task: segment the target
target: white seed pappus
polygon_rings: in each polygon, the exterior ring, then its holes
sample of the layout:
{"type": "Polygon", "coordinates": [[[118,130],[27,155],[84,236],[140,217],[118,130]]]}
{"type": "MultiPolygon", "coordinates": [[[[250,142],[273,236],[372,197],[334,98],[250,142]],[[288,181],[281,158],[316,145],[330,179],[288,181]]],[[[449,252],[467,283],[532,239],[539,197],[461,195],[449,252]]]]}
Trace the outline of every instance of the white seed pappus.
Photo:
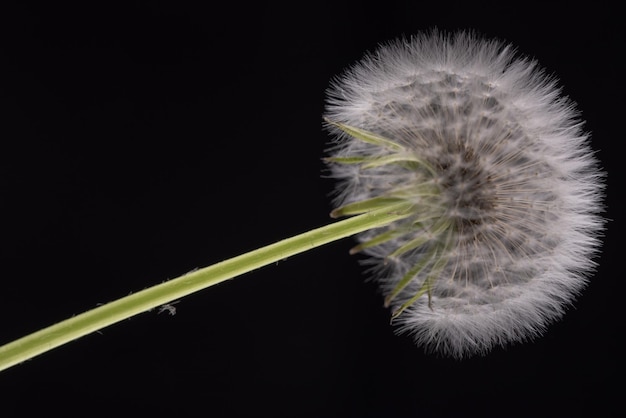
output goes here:
{"type": "Polygon", "coordinates": [[[428,351],[459,358],[487,352],[495,346],[526,340],[542,334],[550,323],[560,318],[583,288],[594,268],[604,222],[602,218],[603,175],[588,144],[589,139],[572,101],[562,96],[556,79],[546,74],[535,61],[519,55],[512,46],[467,32],[448,34],[435,31],[383,44],[334,80],[329,88],[325,118],[335,139],[329,150],[329,170],[338,181],[335,203],[339,208],[360,202],[375,204],[383,199],[412,202],[411,216],[389,226],[360,234],[356,250],[364,253],[393,313],[398,332],[409,334],[428,351]]]}

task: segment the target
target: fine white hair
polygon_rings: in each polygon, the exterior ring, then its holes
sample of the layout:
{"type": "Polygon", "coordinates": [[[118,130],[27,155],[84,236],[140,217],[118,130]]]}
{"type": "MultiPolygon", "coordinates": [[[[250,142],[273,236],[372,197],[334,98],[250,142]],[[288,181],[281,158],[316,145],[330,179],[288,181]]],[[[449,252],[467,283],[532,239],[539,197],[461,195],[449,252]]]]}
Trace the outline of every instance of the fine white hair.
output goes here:
{"type": "Polygon", "coordinates": [[[472,32],[445,33],[433,31],[385,43],[335,79],[329,88],[325,118],[335,139],[329,151],[330,172],[339,181],[335,203],[338,207],[379,197],[412,200],[414,216],[381,229],[360,234],[361,251],[367,255],[389,306],[397,313],[393,321],[399,332],[408,333],[426,350],[458,358],[486,352],[495,346],[526,340],[542,334],[550,323],[558,320],[584,287],[594,269],[604,222],[601,216],[604,177],[589,146],[589,138],[572,101],[562,95],[556,79],[548,74],[533,60],[518,54],[513,47],[499,40],[487,40],[472,32]],[[393,148],[354,137],[347,126],[396,144],[393,148]]]}

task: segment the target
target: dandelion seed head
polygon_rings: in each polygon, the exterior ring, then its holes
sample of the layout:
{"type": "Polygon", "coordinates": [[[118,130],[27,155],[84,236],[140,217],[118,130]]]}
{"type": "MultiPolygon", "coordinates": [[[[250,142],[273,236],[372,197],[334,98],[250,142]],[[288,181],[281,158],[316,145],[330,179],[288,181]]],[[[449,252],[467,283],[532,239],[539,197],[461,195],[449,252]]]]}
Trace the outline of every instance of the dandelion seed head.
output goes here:
{"type": "Polygon", "coordinates": [[[542,334],[550,323],[560,318],[585,285],[595,265],[593,260],[600,246],[603,176],[589,147],[589,139],[572,101],[562,96],[556,79],[546,74],[535,61],[519,55],[510,45],[465,32],[446,34],[436,31],[384,44],[333,81],[328,93],[326,120],[336,139],[329,151],[330,171],[339,182],[334,204],[341,209],[357,202],[377,202],[380,198],[413,202],[412,216],[383,228],[360,234],[358,250],[368,255],[399,332],[409,333],[427,350],[459,358],[489,351],[492,347],[526,340],[542,334]]]}

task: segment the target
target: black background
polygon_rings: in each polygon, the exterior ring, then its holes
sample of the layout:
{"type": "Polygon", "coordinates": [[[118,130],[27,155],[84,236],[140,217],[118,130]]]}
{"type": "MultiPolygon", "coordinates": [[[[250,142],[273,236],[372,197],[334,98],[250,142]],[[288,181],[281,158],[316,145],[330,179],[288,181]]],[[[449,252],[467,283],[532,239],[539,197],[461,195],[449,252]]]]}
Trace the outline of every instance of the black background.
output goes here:
{"type": "Polygon", "coordinates": [[[619,223],[616,196],[622,189],[616,164],[624,134],[624,24],[616,6],[513,2],[418,2],[275,4],[152,2],[125,2],[115,6],[111,2],[22,3],[1,11],[0,139],[0,344],[142,288],[329,222],[331,180],[321,177],[321,161],[328,138],[322,127],[323,98],[330,79],[381,42],[437,27],[445,30],[470,29],[509,41],[560,78],[566,94],[576,101],[608,178],[608,229],[598,271],[575,307],[541,339],[460,362],[425,354],[406,337],[395,336],[375,285],[367,282],[358,258],[347,255],[351,240],[337,242],[187,297],[176,304],[177,316],[147,312],[0,373],[0,417],[55,416],[358,417],[610,417],[623,410],[619,398],[623,385],[623,274],[617,273],[619,223]]]}

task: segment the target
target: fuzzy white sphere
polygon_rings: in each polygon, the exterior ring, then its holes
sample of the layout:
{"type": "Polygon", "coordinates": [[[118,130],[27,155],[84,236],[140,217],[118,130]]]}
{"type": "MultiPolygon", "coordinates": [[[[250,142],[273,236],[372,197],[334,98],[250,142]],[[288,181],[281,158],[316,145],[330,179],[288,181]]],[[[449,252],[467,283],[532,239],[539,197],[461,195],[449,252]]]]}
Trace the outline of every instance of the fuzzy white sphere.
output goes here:
{"type": "Polygon", "coordinates": [[[555,79],[546,75],[533,60],[519,56],[511,46],[466,32],[451,34],[432,32],[382,45],[334,81],[329,89],[326,118],[336,138],[329,157],[332,175],[340,181],[335,204],[344,207],[356,202],[372,202],[382,197],[394,201],[405,200],[414,203],[411,216],[390,226],[361,234],[359,250],[370,256],[378,268],[376,276],[391,308],[399,331],[411,333],[418,344],[431,351],[459,358],[489,351],[494,346],[525,340],[541,334],[548,324],[561,317],[565,309],[587,283],[600,243],[603,178],[573,103],[561,95],[555,79]]]}

